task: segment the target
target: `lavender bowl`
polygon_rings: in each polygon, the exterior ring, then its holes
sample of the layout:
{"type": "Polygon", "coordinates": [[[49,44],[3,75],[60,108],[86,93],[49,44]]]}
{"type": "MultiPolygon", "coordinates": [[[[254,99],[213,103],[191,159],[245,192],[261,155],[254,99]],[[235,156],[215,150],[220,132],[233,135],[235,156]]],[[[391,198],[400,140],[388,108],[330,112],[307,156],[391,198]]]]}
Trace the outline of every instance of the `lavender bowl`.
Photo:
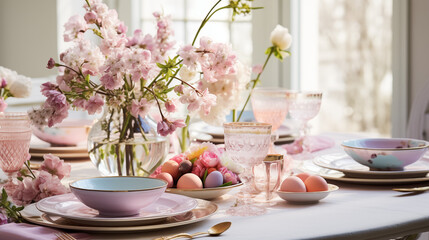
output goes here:
{"type": "Polygon", "coordinates": [[[370,170],[387,171],[398,171],[403,170],[404,167],[418,161],[425,153],[428,150],[429,142],[421,140],[402,138],[368,138],[366,139],[357,139],[344,141],[342,144],[345,152],[354,160],[363,165],[368,166],[370,170]]]}
{"type": "Polygon", "coordinates": [[[119,217],[136,215],[142,209],[158,200],[160,196],[164,193],[167,186],[167,182],[160,179],[140,177],[98,177],[94,178],[82,179],[70,183],[70,188],[72,192],[82,203],[91,208],[98,210],[101,216],[114,217],[119,217]]]}

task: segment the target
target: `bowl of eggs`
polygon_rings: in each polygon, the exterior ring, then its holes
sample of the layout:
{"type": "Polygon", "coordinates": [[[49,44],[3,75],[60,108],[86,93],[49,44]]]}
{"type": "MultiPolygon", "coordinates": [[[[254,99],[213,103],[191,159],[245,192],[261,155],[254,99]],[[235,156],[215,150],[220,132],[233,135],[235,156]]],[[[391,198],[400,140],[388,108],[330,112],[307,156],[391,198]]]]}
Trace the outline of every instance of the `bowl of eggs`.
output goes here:
{"type": "Polygon", "coordinates": [[[144,177],[96,177],[94,178],[80,179],[69,184],[71,191],[82,203],[91,208],[98,210],[101,216],[114,217],[119,217],[130,216],[138,214],[140,210],[148,206],[158,200],[165,191],[167,184],[164,180],[144,177]]]}
{"type": "Polygon", "coordinates": [[[231,190],[242,185],[235,174],[225,168],[208,168],[198,173],[195,170],[194,162],[187,160],[183,160],[179,163],[174,160],[167,160],[160,168],[160,172],[153,177],[164,180],[168,183],[166,192],[184,195],[190,197],[208,200],[217,198],[227,193],[231,190]]]}
{"type": "Polygon", "coordinates": [[[337,186],[332,184],[328,184],[325,179],[321,177],[316,175],[312,175],[308,173],[301,173],[293,176],[290,176],[283,180],[278,191],[275,192],[279,195],[279,197],[291,203],[307,204],[312,203],[316,203],[321,200],[328,196],[332,192],[337,190],[340,188],[337,186]]]}
{"type": "Polygon", "coordinates": [[[421,140],[402,138],[366,138],[364,139],[356,139],[344,141],[342,144],[344,150],[352,159],[361,164],[367,166],[372,170],[385,171],[398,171],[403,170],[404,167],[418,161],[425,153],[428,150],[429,142],[421,140]]]}
{"type": "Polygon", "coordinates": [[[52,145],[59,146],[75,146],[81,143],[85,143],[87,139],[89,131],[93,123],[93,120],[75,119],[67,119],[62,122],[52,127],[44,126],[32,126],[33,133],[36,137],[52,145]]]}

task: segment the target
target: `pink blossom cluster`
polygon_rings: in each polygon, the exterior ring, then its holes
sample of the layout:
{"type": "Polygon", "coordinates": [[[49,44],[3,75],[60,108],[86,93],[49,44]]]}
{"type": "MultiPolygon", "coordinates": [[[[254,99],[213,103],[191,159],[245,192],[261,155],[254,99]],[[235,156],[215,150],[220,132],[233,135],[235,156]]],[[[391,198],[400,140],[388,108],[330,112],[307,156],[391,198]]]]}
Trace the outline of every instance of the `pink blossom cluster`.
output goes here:
{"type": "Polygon", "coordinates": [[[26,170],[22,170],[17,174],[17,178],[10,179],[4,186],[4,188],[9,196],[16,205],[23,206],[50,196],[67,193],[68,189],[61,183],[61,179],[69,175],[71,170],[71,166],[52,154],[44,155],[44,160],[39,171],[33,171],[35,176],[30,175],[26,170]]]}
{"type": "Polygon", "coordinates": [[[157,12],[152,13],[156,20],[156,35],[145,34],[138,28],[131,37],[126,36],[127,28],[119,19],[116,11],[107,7],[101,0],[88,0],[84,6],[85,14],[71,17],[65,25],[64,41],[71,42],[71,47],[62,53],[58,62],[52,59],[48,61],[47,68],[59,67],[59,75],[56,80],[56,84],[48,83],[42,87],[42,93],[48,98],[42,108],[29,114],[35,123],[46,123],[51,126],[62,121],[67,115],[67,110],[71,107],[93,114],[101,112],[103,107],[116,109],[132,116],[131,122],[140,117],[144,118],[152,107],[158,107],[161,117],[157,124],[157,132],[164,136],[172,133],[178,128],[186,126],[183,120],[170,117],[178,108],[179,103],[186,105],[190,114],[196,114],[209,123],[219,124],[230,110],[238,106],[240,94],[250,79],[250,72],[237,59],[229,44],[215,42],[206,37],[200,37],[199,46],[188,45],[182,46],[175,57],[170,56],[175,44],[171,16],[165,16],[157,12]],[[101,38],[97,42],[86,39],[89,31],[101,38]],[[175,97],[169,94],[174,89],[175,97]],[[198,74],[201,78],[195,80],[198,74]]]}
{"type": "Polygon", "coordinates": [[[189,112],[197,109],[201,109],[199,116],[209,124],[218,125],[225,121],[225,116],[229,113],[231,109],[237,108],[240,102],[241,93],[246,87],[250,80],[251,71],[250,68],[245,66],[238,60],[236,55],[228,44],[216,43],[206,37],[200,38],[200,47],[195,47],[190,45],[186,45],[179,49],[178,53],[183,59],[183,63],[191,70],[202,70],[203,76],[198,87],[209,93],[207,101],[205,101],[206,105],[199,106],[196,102],[196,98],[191,91],[185,91],[180,99],[182,103],[187,103],[189,112]]]}

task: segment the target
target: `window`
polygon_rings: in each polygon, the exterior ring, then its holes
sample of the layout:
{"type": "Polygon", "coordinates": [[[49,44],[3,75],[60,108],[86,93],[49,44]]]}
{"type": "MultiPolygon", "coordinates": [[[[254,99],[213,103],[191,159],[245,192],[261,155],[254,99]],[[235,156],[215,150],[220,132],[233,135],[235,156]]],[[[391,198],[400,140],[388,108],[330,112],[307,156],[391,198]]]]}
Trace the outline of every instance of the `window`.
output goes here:
{"type": "Polygon", "coordinates": [[[392,0],[372,0],[364,1],[342,0],[322,0],[320,1],[300,1],[300,19],[301,23],[300,48],[302,63],[300,67],[301,74],[300,85],[302,89],[310,89],[317,87],[325,92],[321,111],[319,115],[319,129],[323,131],[354,132],[366,132],[387,136],[391,134],[392,75],[392,0]]]}
{"type": "MultiPolygon", "coordinates": [[[[204,1],[198,0],[163,0],[159,1],[147,0],[143,0],[136,3],[140,10],[140,27],[144,33],[155,33],[155,27],[154,23],[155,19],[152,14],[155,11],[163,13],[166,15],[171,15],[176,39],[179,46],[183,44],[190,44],[198,29],[202,20],[216,1],[208,0],[204,1]]],[[[231,43],[234,49],[237,53],[242,61],[247,64],[251,64],[252,48],[252,35],[251,15],[245,16],[240,16],[236,17],[234,22],[231,21],[231,11],[228,9],[217,12],[211,19],[209,24],[204,27],[199,36],[207,36],[218,42],[231,43]]],[[[225,3],[221,3],[220,6],[225,3]]]]}

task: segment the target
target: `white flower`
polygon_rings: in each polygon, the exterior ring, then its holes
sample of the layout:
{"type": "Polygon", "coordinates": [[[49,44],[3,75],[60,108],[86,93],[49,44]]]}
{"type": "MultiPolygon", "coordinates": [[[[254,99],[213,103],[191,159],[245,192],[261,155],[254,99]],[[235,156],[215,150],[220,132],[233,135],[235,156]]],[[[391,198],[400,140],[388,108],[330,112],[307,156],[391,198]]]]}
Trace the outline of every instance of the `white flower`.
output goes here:
{"type": "Polygon", "coordinates": [[[185,65],[180,69],[179,73],[180,79],[186,82],[189,82],[196,78],[197,72],[195,71],[193,71],[186,66],[185,65]]]}
{"type": "Polygon", "coordinates": [[[226,151],[225,150],[220,158],[220,161],[223,166],[227,167],[227,169],[235,173],[242,173],[244,169],[243,167],[235,163],[230,157],[226,151]]]}
{"type": "Polygon", "coordinates": [[[277,25],[273,31],[272,30],[270,38],[273,45],[276,46],[282,50],[288,49],[290,46],[292,42],[292,37],[289,33],[288,29],[280,25],[277,25]]]}
{"type": "Polygon", "coordinates": [[[31,91],[31,82],[30,78],[20,75],[19,76],[17,72],[0,66],[0,80],[4,78],[5,79],[7,84],[6,87],[9,90],[13,97],[23,98],[29,96],[31,91]]]}
{"type": "Polygon", "coordinates": [[[24,98],[30,96],[31,90],[31,82],[30,78],[24,76],[18,75],[15,81],[8,85],[9,90],[13,97],[22,98],[24,98]]]}

